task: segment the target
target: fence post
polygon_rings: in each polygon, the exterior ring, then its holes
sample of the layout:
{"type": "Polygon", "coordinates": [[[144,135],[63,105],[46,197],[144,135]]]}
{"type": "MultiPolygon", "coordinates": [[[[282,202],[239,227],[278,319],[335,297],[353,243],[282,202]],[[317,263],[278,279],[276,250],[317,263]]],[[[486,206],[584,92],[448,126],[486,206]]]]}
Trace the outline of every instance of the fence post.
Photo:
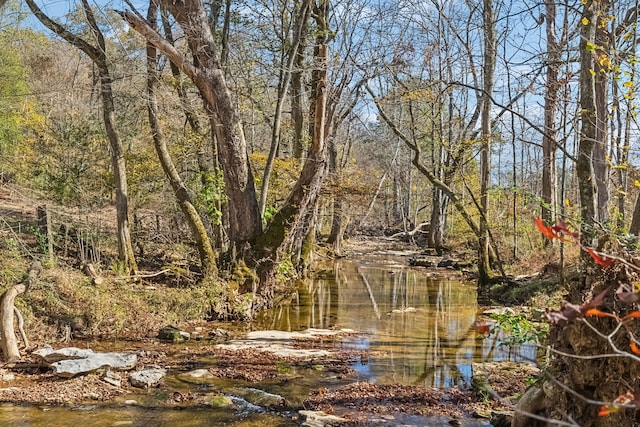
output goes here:
{"type": "Polygon", "coordinates": [[[51,219],[46,205],[41,205],[37,207],[37,215],[38,225],[41,233],[45,236],[46,242],[47,247],[46,248],[48,256],[50,262],[54,262],[53,236],[52,235],[51,219]]]}

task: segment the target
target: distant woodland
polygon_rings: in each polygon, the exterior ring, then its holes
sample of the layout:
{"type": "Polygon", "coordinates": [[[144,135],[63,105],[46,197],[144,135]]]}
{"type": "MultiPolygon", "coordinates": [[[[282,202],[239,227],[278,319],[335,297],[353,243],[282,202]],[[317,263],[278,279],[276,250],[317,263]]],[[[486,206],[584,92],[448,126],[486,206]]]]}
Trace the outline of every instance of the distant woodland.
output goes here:
{"type": "Polygon", "coordinates": [[[276,291],[278,274],[292,277],[304,271],[317,243],[340,255],[342,239],[358,234],[380,235],[420,230],[420,245],[442,253],[461,246],[474,250],[480,285],[505,274],[505,264],[550,248],[535,229],[531,217],[539,217],[549,226],[561,220],[580,232],[581,245],[592,248],[613,238],[633,242],[640,229],[637,123],[637,4],[631,1],[527,2],[501,1],[465,2],[427,1],[418,3],[314,0],[236,1],[9,1],[2,8],[0,55],[0,168],[6,192],[19,191],[31,199],[74,210],[78,218],[96,217],[110,225],[115,253],[101,262],[135,275],[144,263],[145,246],[155,239],[179,246],[204,278],[243,264],[256,274],[241,291],[259,293],[267,302],[276,291]]]}

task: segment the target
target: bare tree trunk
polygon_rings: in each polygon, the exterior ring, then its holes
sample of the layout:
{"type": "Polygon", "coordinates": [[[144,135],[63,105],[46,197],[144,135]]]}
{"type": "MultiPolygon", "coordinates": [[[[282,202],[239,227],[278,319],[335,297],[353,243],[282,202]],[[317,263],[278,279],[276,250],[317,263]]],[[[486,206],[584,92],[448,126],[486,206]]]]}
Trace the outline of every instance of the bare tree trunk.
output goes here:
{"type": "Polygon", "coordinates": [[[439,252],[444,248],[444,241],[446,221],[446,212],[448,204],[448,198],[442,190],[435,185],[432,192],[432,209],[430,218],[429,229],[427,237],[428,246],[435,249],[439,252]]]}
{"type": "Polygon", "coordinates": [[[496,56],[496,39],[495,20],[492,0],[483,0],[483,19],[484,45],[483,87],[481,126],[481,136],[480,195],[480,211],[479,232],[480,230],[478,269],[479,277],[479,286],[482,287],[487,285],[492,275],[489,253],[488,195],[490,180],[491,158],[491,141],[492,137],[491,120],[492,95],[493,91],[496,56]]]}
{"type": "MultiPolygon", "coordinates": [[[[595,182],[595,176],[593,166],[593,154],[597,136],[596,124],[597,120],[594,77],[592,73],[594,69],[592,50],[590,46],[594,45],[597,20],[596,9],[601,2],[590,0],[586,0],[583,11],[583,22],[588,22],[588,25],[581,25],[580,50],[580,71],[579,75],[581,126],[576,165],[576,172],[578,180],[580,200],[580,214],[582,220],[581,231],[581,243],[586,246],[592,246],[594,235],[594,226],[597,220],[596,211],[597,192],[595,182]]],[[[589,259],[589,255],[585,254],[583,259],[589,259]]]]}
{"type": "Polygon", "coordinates": [[[304,136],[303,132],[304,128],[304,118],[302,101],[303,87],[303,71],[304,53],[307,47],[305,42],[308,32],[309,20],[307,19],[298,24],[300,27],[300,41],[294,54],[294,60],[291,81],[291,113],[294,127],[293,144],[293,157],[297,159],[302,159],[304,148],[303,140],[304,136]]]}
{"type": "Polygon", "coordinates": [[[629,229],[629,233],[640,237],[640,195],[638,195],[635,202],[633,211],[631,224],[629,229]]]}
{"type": "MultiPolygon", "coordinates": [[[[180,69],[173,62],[169,62],[172,75],[176,80],[176,91],[178,95],[183,112],[191,130],[197,135],[204,137],[205,133],[197,117],[194,113],[182,80],[180,69]]],[[[201,182],[204,187],[211,185],[209,178],[212,174],[216,174],[219,170],[216,141],[215,136],[211,136],[211,142],[212,166],[210,167],[205,154],[205,146],[199,147],[198,152],[198,165],[201,176],[201,182]]],[[[222,225],[222,221],[214,221],[210,225],[212,229],[213,239],[218,250],[225,250],[222,225]]],[[[161,18],[166,39],[171,45],[175,45],[173,34],[166,10],[161,7],[161,18]]],[[[214,200],[215,208],[222,216],[223,208],[221,200],[214,200]]],[[[215,29],[217,21],[217,16],[216,12],[212,12],[215,20],[210,26],[215,29]]]]}
{"type": "Polygon", "coordinates": [[[0,298],[0,342],[5,362],[12,362],[20,359],[20,354],[16,338],[14,324],[14,312],[15,308],[14,301],[17,296],[27,291],[33,284],[38,275],[41,271],[42,267],[40,263],[36,261],[31,266],[26,280],[22,283],[13,286],[4,292],[0,298]]]}
{"type": "Polygon", "coordinates": [[[41,11],[33,0],[27,0],[27,5],[34,14],[45,26],[72,45],[81,50],[91,58],[99,72],[103,112],[103,120],[110,145],[112,167],[114,175],[116,198],[118,248],[120,260],[131,273],[136,273],[137,269],[130,232],[126,164],[121,141],[115,125],[115,112],[112,89],[112,80],[107,61],[104,37],[97,24],[95,18],[87,0],[82,0],[83,9],[90,29],[97,42],[97,46],[93,46],[78,35],[72,33],[51,19],[41,11]]]}
{"type": "Polygon", "coordinates": [[[555,210],[557,205],[556,189],[557,185],[556,168],[556,117],[559,87],[558,76],[558,69],[560,65],[560,51],[557,40],[555,28],[556,16],[556,5],[554,0],[545,0],[545,15],[547,46],[547,78],[545,90],[544,131],[542,146],[543,150],[542,191],[542,219],[549,224],[554,223],[555,210]]]}
{"type": "MultiPolygon", "coordinates": [[[[341,250],[342,234],[344,230],[343,227],[343,220],[344,216],[342,195],[336,193],[333,197],[333,207],[331,227],[330,233],[326,242],[333,245],[334,253],[339,254],[341,250]]],[[[340,179],[340,169],[337,163],[337,150],[334,138],[329,138],[328,145],[328,172],[333,175],[333,179],[338,183],[340,179]]]]}
{"type": "MultiPolygon", "coordinates": [[[[599,60],[593,61],[595,100],[596,128],[595,143],[593,157],[593,164],[595,179],[595,184],[597,188],[597,203],[596,208],[597,220],[602,223],[607,223],[609,216],[609,204],[610,196],[609,192],[610,162],[607,158],[609,118],[608,104],[609,94],[609,76],[611,65],[611,59],[605,61],[599,60]]],[[[599,0],[600,14],[593,18],[597,20],[594,43],[597,47],[597,58],[610,58],[611,37],[608,30],[609,26],[610,0],[599,0]]]]}
{"type": "MultiPolygon", "coordinates": [[[[631,144],[631,125],[634,120],[635,113],[632,109],[627,108],[624,124],[624,134],[623,138],[618,137],[617,145],[618,153],[618,163],[620,167],[617,169],[618,177],[618,229],[623,229],[625,225],[627,192],[628,188],[629,172],[627,166],[631,144]]],[[[635,86],[636,70],[636,62],[631,62],[630,67],[631,80],[633,84],[627,95],[631,97],[635,86]]],[[[632,28],[633,34],[633,39],[632,46],[638,46],[638,30],[636,25],[632,28]]],[[[616,114],[620,123],[619,96],[614,96],[616,114]]],[[[640,221],[640,217],[636,219],[635,209],[634,208],[632,227],[636,221],[640,221]]],[[[640,224],[637,223],[635,231],[629,231],[633,234],[637,234],[640,229],[640,224]]],[[[619,123],[619,132],[622,132],[622,125],[619,123]]],[[[618,86],[614,85],[617,91],[618,86]]]]}
{"type": "MultiPolygon", "coordinates": [[[[201,260],[203,276],[213,276],[217,274],[216,257],[205,227],[193,203],[190,189],[184,183],[175,167],[165,141],[158,117],[158,110],[157,99],[155,91],[158,80],[157,63],[157,50],[151,43],[147,43],[147,71],[148,75],[147,82],[149,120],[154,143],[160,162],[173,190],[179,205],[191,230],[201,260]]],[[[156,1],[151,0],[148,11],[147,22],[155,29],[157,18],[158,9],[156,1]]]]}
{"type": "Polygon", "coordinates": [[[317,23],[316,44],[314,50],[315,63],[314,76],[314,96],[313,115],[314,119],[311,146],[299,178],[283,206],[276,214],[266,230],[256,241],[256,248],[262,259],[269,259],[259,266],[258,272],[263,282],[270,282],[280,257],[276,252],[286,245],[286,240],[296,235],[297,231],[302,227],[309,208],[313,206],[324,177],[326,150],[325,132],[327,131],[326,120],[327,94],[327,72],[329,28],[329,0],[321,0],[314,7],[313,15],[317,23]]]}

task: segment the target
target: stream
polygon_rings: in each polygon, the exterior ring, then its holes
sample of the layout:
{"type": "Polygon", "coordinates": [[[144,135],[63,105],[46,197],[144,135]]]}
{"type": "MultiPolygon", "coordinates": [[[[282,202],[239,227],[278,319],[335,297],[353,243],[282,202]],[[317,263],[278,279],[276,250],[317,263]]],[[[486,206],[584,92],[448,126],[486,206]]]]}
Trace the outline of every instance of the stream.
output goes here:
{"type": "MultiPolygon", "coordinates": [[[[474,323],[479,317],[475,284],[463,281],[455,274],[438,275],[423,269],[408,269],[406,255],[388,253],[384,255],[367,255],[358,260],[344,259],[317,264],[311,278],[299,282],[295,293],[258,318],[250,328],[256,330],[302,331],[309,328],[326,329],[350,329],[358,332],[344,337],[340,344],[344,350],[367,350],[367,360],[358,359],[353,366],[357,376],[348,381],[366,381],[378,384],[398,384],[434,387],[471,386],[473,362],[502,361],[536,361],[536,347],[524,345],[514,348],[500,345],[502,338],[498,332],[484,338],[478,334],[474,323]]],[[[191,390],[228,390],[248,384],[228,379],[216,379],[203,383],[186,383],[180,379],[180,373],[170,371],[164,382],[166,387],[126,395],[114,403],[41,408],[25,406],[0,405],[0,425],[23,427],[79,426],[204,426],[218,425],[239,426],[292,426],[300,423],[294,413],[277,413],[230,395],[242,403],[229,408],[192,408],[177,410],[162,405],[168,394],[176,390],[186,393],[191,390]],[[126,405],[124,399],[137,401],[135,405],[126,405]]],[[[265,382],[250,385],[267,393],[277,394],[298,406],[311,390],[345,383],[329,373],[310,369],[300,373],[300,379],[283,384],[265,382]]],[[[447,419],[402,416],[389,425],[448,425],[447,419]]],[[[490,425],[486,420],[464,420],[460,425],[471,426],[490,425]]],[[[197,360],[200,366],[214,366],[215,360],[197,360]]],[[[188,345],[203,348],[212,344],[205,340],[188,345]]]]}

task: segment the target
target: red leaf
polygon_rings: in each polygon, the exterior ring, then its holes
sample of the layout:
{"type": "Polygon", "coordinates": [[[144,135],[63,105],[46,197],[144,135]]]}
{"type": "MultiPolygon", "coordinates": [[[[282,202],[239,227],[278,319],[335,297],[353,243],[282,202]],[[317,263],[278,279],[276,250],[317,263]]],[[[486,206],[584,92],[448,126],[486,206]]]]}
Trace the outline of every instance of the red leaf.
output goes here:
{"type": "Polygon", "coordinates": [[[624,316],[623,320],[626,320],[634,318],[640,318],[640,311],[634,311],[634,312],[627,314],[629,315],[624,316]]]}
{"type": "Polygon", "coordinates": [[[619,411],[621,409],[619,408],[620,407],[603,405],[598,413],[598,416],[606,416],[619,411]]]}
{"type": "Polygon", "coordinates": [[[600,252],[595,251],[593,248],[588,247],[584,247],[584,250],[589,253],[594,260],[597,264],[603,267],[608,267],[612,265],[616,262],[617,258],[613,257],[600,252]]]}
{"type": "Polygon", "coordinates": [[[480,320],[475,322],[474,325],[477,333],[486,337],[489,336],[490,332],[491,325],[485,321],[480,320]]]}
{"type": "Polygon", "coordinates": [[[584,314],[586,316],[606,317],[610,317],[614,318],[618,317],[615,315],[610,313],[604,312],[595,308],[592,308],[587,310],[584,314]]]}
{"type": "MultiPolygon", "coordinates": [[[[560,310],[547,312],[546,317],[549,323],[554,324],[563,324],[574,320],[579,317],[582,317],[601,304],[609,289],[605,289],[590,301],[580,305],[565,302],[560,310]]],[[[598,310],[598,312],[603,313],[598,310]]]]}
{"type": "Polygon", "coordinates": [[[632,341],[630,345],[630,347],[633,353],[640,355],[640,349],[635,342],[632,341]]]}
{"type": "Polygon", "coordinates": [[[562,241],[567,241],[559,234],[563,231],[562,227],[554,226],[551,227],[545,226],[542,219],[537,216],[534,220],[537,227],[541,233],[551,240],[558,239],[562,241]]]}
{"type": "MultiPolygon", "coordinates": [[[[571,237],[574,241],[578,242],[580,237],[579,232],[571,232],[568,227],[568,225],[563,219],[558,219],[556,224],[550,228],[557,234],[571,237]]],[[[567,239],[562,239],[565,241],[567,239]]]]}

